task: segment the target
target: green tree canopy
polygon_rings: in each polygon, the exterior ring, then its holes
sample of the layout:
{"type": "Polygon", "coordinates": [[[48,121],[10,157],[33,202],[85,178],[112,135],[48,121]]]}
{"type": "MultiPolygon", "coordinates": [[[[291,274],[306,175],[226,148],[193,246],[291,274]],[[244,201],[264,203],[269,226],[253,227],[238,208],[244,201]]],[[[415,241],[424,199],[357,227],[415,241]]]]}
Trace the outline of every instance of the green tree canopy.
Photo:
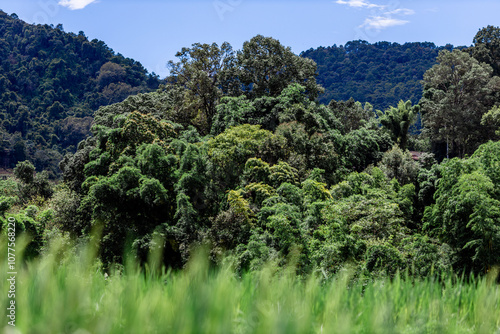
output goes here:
{"type": "Polygon", "coordinates": [[[493,69],[493,74],[499,77],[500,73],[500,28],[493,26],[489,25],[483,28],[478,31],[473,40],[474,46],[470,49],[472,56],[478,60],[479,62],[483,62],[490,65],[493,69]]]}
{"type": "Polygon", "coordinates": [[[184,97],[184,103],[188,105],[186,110],[195,121],[202,133],[208,133],[212,125],[212,120],[216,112],[216,108],[225,90],[229,89],[231,79],[230,74],[234,69],[235,56],[230,43],[224,43],[219,47],[216,43],[210,44],[206,44],[194,43],[191,48],[184,48],[175,55],[180,59],[177,63],[170,61],[169,66],[171,72],[172,78],[176,84],[186,88],[186,94],[184,97]]]}
{"type": "Polygon", "coordinates": [[[379,117],[380,123],[390,131],[392,138],[399,146],[403,150],[407,148],[410,127],[416,119],[419,110],[419,106],[413,106],[410,100],[405,102],[401,100],[398,104],[397,108],[391,107],[384,112],[379,112],[379,117]]]}
{"type": "Polygon", "coordinates": [[[424,221],[428,229],[452,247],[457,259],[454,265],[458,269],[473,270],[478,273],[487,271],[494,265],[500,263],[500,250],[498,246],[500,242],[500,194],[498,190],[500,185],[499,161],[500,153],[500,142],[490,142],[480,146],[478,150],[470,158],[462,160],[455,158],[444,163],[440,169],[441,175],[434,198],[436,202],[425,209],[424,221]]]}
{"type": "Polygon", "coordinates": [[[261,35],[257,35],[250,40],[244,43],[241,51],[237,54],[240,80],[244,87],[244,91],[249,97],[254,98],[264,96],[278,96],[290,83],[298,83],[305,86],[308,97],[312,100],[317,98],[322,89],[316,82],[316,64],[312,60],[300,57],[294,54],[289,47],[285,47],[277,40],[270,37],[265,37],[261,35]]]}
{"type": "Polygon", "coordinates": [[[424,93],[421,102],[424,130],[434,143],[446,145],[446,156],[463,156],[472,152],[492,134],[486,133],[480,123],[482,117],[493,105],[497,101],[500,90],[500,77],[492,77],[492,70],[490,66],[484,63],[480,63],[465,52],[454,50],[453,52],[441,51],[438,57],[438,63],[424,74],[424,93]]]}

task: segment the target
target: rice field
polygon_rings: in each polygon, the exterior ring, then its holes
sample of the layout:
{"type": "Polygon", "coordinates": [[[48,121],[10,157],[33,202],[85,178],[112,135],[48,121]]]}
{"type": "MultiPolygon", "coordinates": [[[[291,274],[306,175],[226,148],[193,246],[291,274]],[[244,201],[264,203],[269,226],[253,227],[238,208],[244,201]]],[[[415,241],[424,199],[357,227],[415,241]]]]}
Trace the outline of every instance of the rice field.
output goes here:
{"type": "MultiPolygon", "coordinates": [[[[270,264],[258,272],[237,276],[229,263],[217,269],[211,268],[202,252],[193,258],[185,270],[174,272],[157,267],[158,257],[152,256],[150,262],[142,269],[132,261],[108,274],[103,272],[92,247],[82,247],[77,251],[63,243],[54,244],[43,256],[22,264],[20,251],[16,255],[15,296],[15,328],[8,324],[9,288],[8,276],[7,244],[2,240],[0,254],[0,276],[1,282],[0,303],[5,314],[0,320],[0,331],[4,333],[223,333],[483,333],[500,333],[500,289],[492,275],[467,282],[459,279],[431,280],[417,280],[401,277],[373,282],[354,282],[348,272],[337,275],[333,280],[325,281],[320,277],[298,278],[292,268],[281,270],[270,264]]],[[[16,251],[21,248],[22,241],[18,241],[16,251]]]]}

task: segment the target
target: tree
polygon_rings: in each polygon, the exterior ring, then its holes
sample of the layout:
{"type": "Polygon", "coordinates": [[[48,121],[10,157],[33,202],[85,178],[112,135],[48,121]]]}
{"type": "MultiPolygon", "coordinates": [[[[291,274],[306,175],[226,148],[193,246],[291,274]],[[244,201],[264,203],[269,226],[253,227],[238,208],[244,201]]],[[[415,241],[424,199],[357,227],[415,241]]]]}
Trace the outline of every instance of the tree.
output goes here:
{"type": "Polygon", "coordinates": [[[133,88],[131,85],[121,82],[117,83],[111,83],[103,88],[102,92],[99,99],[102,105],[107,105],[120,102],[129,96],[137,94],[141,90],[137,87],[133,88]]]}
{"type": "Polygon", "coordinates": [[[205,213],[212,208],[205,197],[205,189],[208,183],[206,169],[207,165],[206,152],[203,147],[185,141],[182,139],[176,141],[172,144],[176,149],[176,154],[180,155],[179,167],[176,172],[177,180],[174,189],[176,194],[176,210],[174,218],[175,225],[166,229],[167,242],[178,245],[180,256],[183,261],[187,261],[190,254],[189,250],[193,242],[200,240],[202,235],[206,232],[206,228],[208,219],[205,213]]]}
{"type": "Polygon", "coordinates": [[[54,210],[54,217],[53,221],[55,225],[63,230],[70,230],[76,232],[71,234],[78,235],[89,226],[88,222],[84,225],[79,225],[82,220],[77,218],[79,215],[78,210],[81,199],[77,193],[73,191],[67,186],[63,185],[54,195],[51,201],[52,206],[54,210]]]}
{"type": "Polygon", "coordinates": [[[399,147],[395,145],[391,150],[384,153],[382,159],[378,165],[379,167],[390,180],[394,178],[402,185],[416,182],[417,175],[419,170],[418,165],[413,159],[409,151],[404,151],[399,147]]]}
{"type": "Polygon", "coordinates": [[[117,83],[123,81],[126,75],[126,70],[120,65],[109,61],[102,65],[98,73],[97,81],[100,86],[103,87],[107,86],[112,83],[117,83]]]}
{"type": "Polygon", "coordinates": [[[141,241],[149,238],[156,227],[163,223],[172,223],[174,195],[166,189],[165,185],[155,178],[144,175],[136,166],[125,166],[109,177],[102,177],[92,182],[87,193],[82,202],[90,205],[92,224],[103,228],[103,236],[101,240],[101,252],[107,264],[121,259],[125,244],[125,238],[130,237],[137,249],[143,254],[147,246],[141,241]]]}
{"type": "Polygon", "coordinates": [[[419,106],[413,106],[410,100],[404,102],[401,100],[398,104],[397,108],[391,107],[384,112],[379,112],[379,117],[380,123],[390,131],[392,138],[399,146],[402,150],[406,150],[409,135],[408,132],[410,127],[414,122],[419,111],[419,106]]]}
{"type": "Polygon", "coordinates": [[[401,248],[401,241],[407,235],[408,231],[405,227],[405,218],[397,199],[398,195],[392,187],[388,187],[386,183],[378,184],[377,180],[378,176],[362,173],[352,172],[346,180],[331,190],[335,195],[344,193],[344,196],[328,202],[322,213],[323,220],[326,224],[313,234],[316,239],[323,234],[326,242],[317,246],[319,251],[316,255],[321,262],[329,266],[329,270],[335,272],[347,261],[366,268],[368,272],[372,272],[380,274],[387,273],[394,274],[398,268],[403,269],[401,248]],[[350,191],[341,191],[340,187],[350,191]]]}
{"type": "Polygon", "coordinates": [[[274,97],[270,96],[264,96],[251,99],[244,95],[237,97],[224,97],[218,106],[212,129],[212,134],[218,134],[225,128],[235,125],[250,124],[255,125],[259,125],[265,130],[275,131],[280,124],[296,121],[304,124],[309,134],[317,132],[326,133],[341,127],[340,123],[331,110],[315,101],[311,101],[308,97],[306,87],[297,83],[291,83],[283,89],[279,95],[274,97]]]}
{"type": "Polygon", "coordinates": [[[362,127],[356,130],[351,131],[343,137],[343,146],[340,155],[344,161],[344,166],[351,170],[362,171],[371,164],[375,164],[382,158],[383,154],[393,146],[393,143],[388,133],[379,127],[378,123],[373,120],[362,127]]]}
{"type": "Polygon", "coordinates": [[[55,101],[47,110],[48,113],[50,118],[57,119],[59,119],[63,118],[64,114],[64,108],[62,104],[58,101],[55,101]]]}
{"type": "Polygon", "coordinates": [[[63,180],[68,186],[71,190],[77,193],[81,193],[82,189],[81,185],[85,180],[85,176],[84,169],[86,164],[90,162],[90,153],[95,149],[96,143],[96,137],[91,137],[81,142],[78,146],[78,150],[73,154],[67,154],[62,160],[59,164],[59,167],[63,173],[63,180]]]}
{"type": "Polygon", "coordinates": [[[237,97],[223,97],[220,104],[217,107],[217,112],[213,120],[213,124],[211,130],[211,134],[218,135],[228,128],[238,125],[241,125],[250,122],[245,122],[250,114],[255,114],[255,108],[252,102],[247,99],[245,95],[237,97]]]}
{"type": "Polygon", "coordinates": [[[18,163],[14,169],[14,175],[19,179],[18,188],[18,196],[23,203],[26,203],[37,195],[46,199],[51,197],[53,193],[52,187],[48,179],[48,171],[43,171],[40,173],[35,173],[35,168],[31,162],[27,161],[23,161],[18,163]]]}
{"type": "Polygon", "coordinates": [[[207,142],[209,163],[209,170],[217,191],[230,189],[242,176],[247,160],[251,158],[261,158],[270,161],[266,158],[275,156],[280,154],[279,150],[284,144],[284,138],[269,131],[261,129],[259,125],[246,125],[237,126],[230,128],[207,142]],[[274,149],[276,146],[278,150],[274,149]]]}
{"type": "Polygon", "coordinates": [[[300,57],[294,54],[289,47],[284,47],[278,40],[260,35],[257,35],[250,40],[244,43],[242,49],[238,54],[239,78],[244,87],[244,92],[251,98],[261,97],[265,95],[274,97],[279,95],[290,83],[298,83],[305,86],[307,96],[312,100],[317,98],[322,89],[316,82],[316,64],[312,60],[300,57]]]}
{"type": "Polygon", "coordinates": [[[500,28],[489,25],[487,27],[480,29],[473,39],[474,46],[470,48],[471,55],[479,61],[490,65],[493,69],[493,73],[496,77],[500,75],[500,28]]]}
{"type": "Polygon", "coordinates": [[[178,85],[186,87],[187,89],[184,101],[188,106],[198,128],[205,134],[209,133],[211,128],[216,109],[224,90],[232,90],[229,77],[234,65],[235,57],[231,45],[225,41],[220,47],[215,43],[210,45],[197,43],[193,44],[191,48],[184,48],[175,55],[181,60],[176,63],[169,61],[168,65],[170,69],[173,81],[178,85]]]}
{"type": "Polygon", "coordinates": [[[167,147],[169,142],[176,136],[176,132],[171,124],[165,121],[159,121],[155,117],[148,114],[141,114],[138,112],[133,112],[126,117],[121,128],[112,130],[109,134],[109,140],[107,137],[107,151],[116,158],[123,154],[133,155],[139,146],[144,143],[156,143],[165,148],[167,147]]]}
{"type": "MultiPolygon", "coordinates": [[[[123,254],[126,238],[129,237],[140,258],[145,259],[154,232],[162,227],[175,225],[175,218],[177,194],[175,187],[178,176],[176,172],[179,160],[170,144],[178,135],[171,123],[159,119],[150,113],[128,112],[128,106],[119,105],[112,108],[104,108],[100,112],[94,128],[95,136],[82,143],[75,155],[66,157],[61,166],[72,190],[80,192],[74,200],[80,202],[76,216],[64,228],[76,234],[87,233],[91,225],[103,228],[101,243],[101,254],[106,264],[120,260],[123,254]]],[[[166,258],[167,263],[172,258],[166,258]]]]}
{"type": "Polygon", "coordinates": [[[341,127],[341,132],[345,134],[358,129],[365,124],[371,117],[372,119],[375,115],[372,104],[367,103],[363,106],[360,102],[356,102],[352,97],[347,101],[341,101],[331,100],[328,105],[328,107],[339,120],[341,127]]]}
{"type": "Polygon", "coordinates": [[[498,99],[500,91],[500,77],[492,77],[492,70],[490,66],[479,62],[468,54],[458,50],[451,51],[441,51],[437,59],[438,63],[424,74],[424,90],[423,97],[420,103],[422,110],[424,133],[428,135],[435,144],[446,144],[446,156],[463,156],[472,152],[492,134],[486,133],[480,124],[482,115],[486,113],[498,99]]]}
{"type": "Polygon", "coordinates": [[[35,173],[35,168],[32,163],[26,160],[27,161],[19,162],[14,169],[14,175],[22,182],[26,184],[30,184],[33,182],[35,173]]]}
{"type": "Polygon", "coordinates": [[[490,127],[496,130],[496,135],[500,137],[500,108],[499,106],[495,106],[489,111],[485,114],[483,116],[481,122],[482,125],[490,127]]]}
{"type": "MultiPolygon", "coordinates": [[[[340,135],[333,131],[318,132],[312,131],[308,133],[309,128],[304,124],[295,121],[281,124],[276,130],[276,134],[286,139],[287,158],[286,160],[290,165],[298,170],[299,174],[303,177],[307,174],[307,171],[316,167],[323,169],[327,172],[328,177],[328,181],[334,181],[336,177],[335,173],[339,167],[340,161],[338,152],[341,145],[340,135]]],[[[315,115],[319,119],[319,115],[315,115]]]]}
{"type": "Polygon", "coordinates": [[[500,150],[500,142],[489,142],[480,146],[471,158],[461,160],[457,158],[452,159],[443,164],[440,169],[441,178],[437,184],[435,197],[435,203],[426,208],[424,215],[424,227],[452,247],[456,261],[454,264],[457,269],[471,270],[477,273],[485,272],[500,261],[500,202],[500,195],[498,191],[500,183],[500,175],[498,169],[500,150]]]}

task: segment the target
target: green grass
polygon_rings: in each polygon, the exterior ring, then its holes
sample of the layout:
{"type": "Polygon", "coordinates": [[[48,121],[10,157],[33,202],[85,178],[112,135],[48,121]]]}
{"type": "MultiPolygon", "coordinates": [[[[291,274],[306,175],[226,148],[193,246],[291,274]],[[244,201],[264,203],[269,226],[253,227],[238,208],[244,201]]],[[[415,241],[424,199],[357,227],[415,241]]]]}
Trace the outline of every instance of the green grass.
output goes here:
{"type": "MultiPolygon", "coordinates": [[[[348,274],[340,274],[333,281],[323,282],[318,278],[298,279],[291,269],[278,271],[271,265],[258,272],[237,277],[229,264],[217,270],[210,269],[202,254],[193,259],[185,270],[178,272],[149,269],[141,270],[131,261],[123,268],[105,276],[96,263],[94,253],[89,246],[76,253],[60,243],[53,246],[47,254],[22,266],[18,265],[16,297],[16,331],[23,333],[274,333],[500,333],[500,289],[491,278],[475,279],[472,283],[445,281],[440,283],[432,280],[417,281],[400,278],[367,283],[353,283],[348,274]]],[[[0,242],[0,280],[6,283],[7,269],[6,242],[0,242]]],[[[1,284],[0,305],[8,305],[7,284],[1,284]]],[[[13,333],[7,324],[8,318],[4,316],[0,320],[0,332],[13,333]]],[[[18,240],[17,247],[21,248],[22,240],[18,240]]],[[[151,260],[152,268],[157,261],[151,260]]]]}

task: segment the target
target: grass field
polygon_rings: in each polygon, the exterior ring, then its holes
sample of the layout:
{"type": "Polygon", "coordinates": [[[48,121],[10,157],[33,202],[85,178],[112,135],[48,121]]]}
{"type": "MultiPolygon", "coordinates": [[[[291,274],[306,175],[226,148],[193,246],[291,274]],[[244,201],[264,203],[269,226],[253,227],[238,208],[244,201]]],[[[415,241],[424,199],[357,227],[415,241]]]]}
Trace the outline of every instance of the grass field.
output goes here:
{"type": "MultiPolygon", "coordinates": [[[[3,316],[0,321],[0,330],[5,333],[272,333],[500,333],[500,289],[492,277],[476,279],[471,283],[449,279],[439,282],[432,280],[416,281],[402,278],[366,283],[353,283],[348,274],[341,274],[326,283],[319,278],[298,279],[293,273],[293,269],[277,271],[272,264],[259,272],[237,277],[229,264],[217,270],[210,269],[202,254],[194,259],[185,270],[178,272],[151,269],[156,262],[153,258],[144,271],[131,262],[123,268],[105,276],[96,263],[94,253],[89,246],[77,253],[60,244],[54,246],[46,255],[21,265],[21,253],[17,253],[15,283],[16,327],[8,326],[9,317],[3,316]]],[[[6,308],[11,300],[8,296],[9,284],[4,284],[10,276],[7,264],[7,244],[1,241],[0,276],[2,283],[0,299],[4,314],[9,312],[6,308]]],[[[16,252],[21,248],[22,240],[16,243],[16,252]]]]}

